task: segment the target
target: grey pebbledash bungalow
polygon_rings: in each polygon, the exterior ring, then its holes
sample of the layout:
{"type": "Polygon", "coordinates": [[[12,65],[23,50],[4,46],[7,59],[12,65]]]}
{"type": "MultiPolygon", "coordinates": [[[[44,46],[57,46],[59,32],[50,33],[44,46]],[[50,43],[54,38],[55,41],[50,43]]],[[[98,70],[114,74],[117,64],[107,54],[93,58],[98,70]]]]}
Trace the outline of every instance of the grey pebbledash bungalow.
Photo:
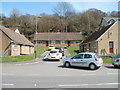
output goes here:
{"type": "Polygon", "coordinates": [[[15,56],[25,54],[30,54],[34,53],[34,44],[31,43],[25,36],[15,32],[15,31],[10,30],[10,29],[3,26],[0,26],[0,56],[8,55],[11,56],[15,56]]]}

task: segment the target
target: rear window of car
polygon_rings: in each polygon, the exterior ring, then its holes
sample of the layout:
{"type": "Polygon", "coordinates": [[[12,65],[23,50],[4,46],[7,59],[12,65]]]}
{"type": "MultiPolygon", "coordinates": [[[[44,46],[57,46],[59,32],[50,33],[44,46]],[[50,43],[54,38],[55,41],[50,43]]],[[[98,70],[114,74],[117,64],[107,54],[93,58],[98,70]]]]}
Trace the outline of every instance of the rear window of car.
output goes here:
{"type": "Polygon", "coordinates": [[[50,53],[57,53],[57,51],[50,51],[50,53]]]}
{"type": "Polygon", "coordinates": [[[85,54],[84,57],[85,59],[92,58],[92,55],[88,54],[85,54]]]}
{"type": "Polygon", "coordinates": [[[55,47],[53,46],[48,46],[51,47],[55,47]]]}
{"type": "Polygon", "coordinates": [[[120,58],[120,55],[116,55],[118,56],[115,56],[115,58],[120,58]]]}
{"type": "Polygon", "coordinates": [[[57,49],[61,50],[61,48],[56,48],[58,47],[54,48],[57,49]]]}

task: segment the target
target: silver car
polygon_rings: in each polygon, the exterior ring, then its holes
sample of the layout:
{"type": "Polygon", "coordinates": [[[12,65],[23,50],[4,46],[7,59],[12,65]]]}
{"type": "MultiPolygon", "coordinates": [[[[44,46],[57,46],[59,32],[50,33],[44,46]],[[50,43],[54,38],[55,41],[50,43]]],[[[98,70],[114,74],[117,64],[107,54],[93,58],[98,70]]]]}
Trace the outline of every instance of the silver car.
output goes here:
{"type": "Polygon", "coordinates": [[[73,66],[79,66],[84,67],[88,67],[92,70],[94,70],[98,68],[103,65],[103,61],[102,58],[99,57],[96,53],[88,52],[82,52],[84,53],[80,53],[70,58],[64,59],[63,64],[64,66],[68,68],[68,67],[73,66]]]}
{"type": "Polygon", "coordinates": [[[113,58],[112,59],[112,64],[116,67],[120,67],[120,54],[119,54],[113,58]]]}

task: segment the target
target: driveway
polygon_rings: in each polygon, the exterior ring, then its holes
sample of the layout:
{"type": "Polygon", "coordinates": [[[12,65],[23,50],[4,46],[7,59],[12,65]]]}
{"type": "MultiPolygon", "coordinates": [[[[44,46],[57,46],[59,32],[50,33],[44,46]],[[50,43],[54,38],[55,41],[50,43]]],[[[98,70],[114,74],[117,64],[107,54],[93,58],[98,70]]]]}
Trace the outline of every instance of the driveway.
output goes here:
{"type": "MultiPolygon", "coordinates": [[[[102,88],[118,88],[118,80],[118,69],[109,64],[107,65],[102,66],[100,69],[92,71],[87,68],[76,68],[78,67],[67,68],[63,67],[62,60],[58,61],[44,61],[43,58],[48,52],[46,52],[39,57],[37,59],[30,62],[19,63],[5,64],[2,65],[2,86],[4,88],[102,88]]],[[[71,57],[70,56],[67,50],[65,50],[65,54],[67,57],[71,57]]]]}

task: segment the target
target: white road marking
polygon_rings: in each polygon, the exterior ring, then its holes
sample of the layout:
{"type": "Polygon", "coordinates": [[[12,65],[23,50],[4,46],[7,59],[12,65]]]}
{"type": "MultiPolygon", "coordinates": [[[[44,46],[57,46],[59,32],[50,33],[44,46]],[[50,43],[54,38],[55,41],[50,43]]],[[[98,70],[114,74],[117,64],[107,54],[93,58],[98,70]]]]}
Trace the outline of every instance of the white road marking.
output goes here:
{"type": "Polygon", "coordinates": [[[13,76],[15,74],[6,73],[2,73],[2,75],[6,75],[13,76]]]}
{"type": "Polygon", "coordinates": [[[68,85],[59,85],[59,87],[67,87],[72,86],[70,87],[75,86],[86,86],[90,84],[70,84],[68,85]]]}
{"type": "Polygon", "coordinates": [[[14,86],[14,84],[2,84],[2,86],[14,86]]]}
{"type": "Polygon", "coordinates": [[[116,85],[120,84],[120,83],[99,83],[97,84],[67,84],[65,85],[61,84],[57,86],[62,87],[73,87],[80,86],[84,86],[97,85],[116,85]]]}
{"type": "Polygon", "coordinates": [[[61,63],[59,62],[42,62],[45,63],[50,63],[50,64],[61,63]]]}
{"type": "Polygon", "coordinates": [[[109,75],[114,75],[119,73],[106,73],[109,75]]]}
{"type": "Polygon", "coordinates": [[[84,74],[81,76],[92,76],[97,74],[84,74]]]}
{"type": "Polygon", "coordinates": [[[23,65],[28,65],[40,63],[42,61],[36,61],[38,62],[28,63],[18,64],[14,64],[19,66],[20,64],[20,66],[23,65]]]}
{"type": "Polygon", "coordinates": [[[37,85],[38,84],[34,84],[35,88],[37,85]]]}

